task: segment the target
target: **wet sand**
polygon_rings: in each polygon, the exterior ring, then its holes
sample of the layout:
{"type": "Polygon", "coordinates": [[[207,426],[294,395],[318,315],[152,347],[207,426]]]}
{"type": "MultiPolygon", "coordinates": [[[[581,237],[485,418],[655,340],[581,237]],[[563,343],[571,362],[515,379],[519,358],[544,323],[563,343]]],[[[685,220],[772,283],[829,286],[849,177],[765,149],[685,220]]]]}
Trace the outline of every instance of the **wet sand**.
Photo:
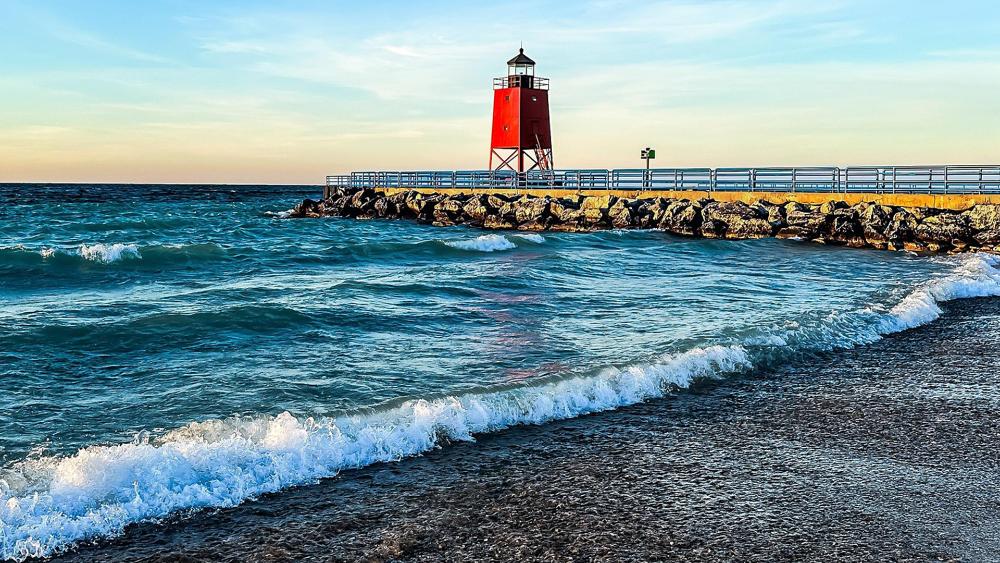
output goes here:
{"type": "Polygon", "coordinates": [[[258,561],[679,560],[720,561],[997,560],[1000,556],[1000,359],[1000,300],[953,301],[940,321],[866,347],[803,358],[780,369],[696,387],[665,399],[608,413],[483,436],[475,443],[452,444],[419,458],[347,472],[334,479],[269,496],[237,508],[183,516],[159,525],[131,526],[124,537],[79,548],[60,561],[258,561]]]}

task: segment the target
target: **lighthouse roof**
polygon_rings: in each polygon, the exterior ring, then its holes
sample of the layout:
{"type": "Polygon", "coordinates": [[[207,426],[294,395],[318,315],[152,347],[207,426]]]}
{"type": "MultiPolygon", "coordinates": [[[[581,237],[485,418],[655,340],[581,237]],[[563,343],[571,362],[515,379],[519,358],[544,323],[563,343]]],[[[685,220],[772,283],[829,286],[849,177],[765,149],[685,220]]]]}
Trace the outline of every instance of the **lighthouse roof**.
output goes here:
{"type": "Polygon", "coordinates": [[[536,63],[531,58],[524,54],[524,49],[520,47],[518,55],[509,60],[507,64],[512,66],[515,65],[535,65],[536,63]]]}

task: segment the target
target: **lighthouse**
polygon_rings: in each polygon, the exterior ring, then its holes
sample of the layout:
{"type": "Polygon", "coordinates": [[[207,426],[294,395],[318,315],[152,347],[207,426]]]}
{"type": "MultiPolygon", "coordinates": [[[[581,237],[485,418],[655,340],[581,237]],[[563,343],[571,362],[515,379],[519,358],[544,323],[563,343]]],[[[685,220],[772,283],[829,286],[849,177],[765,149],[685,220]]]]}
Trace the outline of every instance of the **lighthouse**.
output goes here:
{"type": "Polygon", "coordinates": [[[518,54],[507,62],[507,76],[494,78],[494,101],[489,168],[496,171],[505,170],[520,172],[536,170],[553,170],[553,158],[548,96],[549,80],[535,75],[535,61],[528,57],[521,48],[518,54]]]}

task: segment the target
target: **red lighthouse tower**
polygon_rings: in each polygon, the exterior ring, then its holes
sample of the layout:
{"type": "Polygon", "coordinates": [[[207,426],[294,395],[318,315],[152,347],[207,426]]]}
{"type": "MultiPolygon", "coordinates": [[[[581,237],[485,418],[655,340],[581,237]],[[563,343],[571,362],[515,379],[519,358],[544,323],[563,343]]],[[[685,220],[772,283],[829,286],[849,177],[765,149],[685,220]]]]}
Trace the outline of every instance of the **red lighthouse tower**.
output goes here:
{"type": "Polygon", "coordinates": [[[549,80],[535,75],[535,62],[526,55],[522,47],[517,55],[508,62],[507,76],[494,79],[494,105],[489,169],[522,172],[533,170],[552,170],[553,159],[548,96],[549,80]]]}

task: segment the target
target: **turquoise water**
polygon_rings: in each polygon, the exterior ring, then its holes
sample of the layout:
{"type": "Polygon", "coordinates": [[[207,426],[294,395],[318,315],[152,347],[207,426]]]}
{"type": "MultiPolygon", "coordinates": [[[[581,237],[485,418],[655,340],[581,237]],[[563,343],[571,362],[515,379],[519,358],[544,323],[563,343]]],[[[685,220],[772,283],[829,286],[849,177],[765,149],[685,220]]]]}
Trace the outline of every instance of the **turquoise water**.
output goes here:
{"type": "Polygon", "coordinates": [[[135,186],[70,200],[57,192],[24,190],[6,199],[0,225],[0,559],[53,554],[81,540],[119,533],[126,524],[199,507],[230,506],[264,493],[334,475],[343,469],[407,456],[479,433],[608,409],[681,391],[702,378],[739,377],[741,373],[830,349],[860,345],[937,318],[939,300],[999,293],[995,258],[977,255],[931,259],[900,253],[835,248],[794,241],[715,241],[679,238],[656,232],[553,234],[488,233],[462,227],[436,228],[408,222],[337,219],[285,219],[282,212],[309,194],[292,188],[160,190],[150,200],[135,186]]]}

